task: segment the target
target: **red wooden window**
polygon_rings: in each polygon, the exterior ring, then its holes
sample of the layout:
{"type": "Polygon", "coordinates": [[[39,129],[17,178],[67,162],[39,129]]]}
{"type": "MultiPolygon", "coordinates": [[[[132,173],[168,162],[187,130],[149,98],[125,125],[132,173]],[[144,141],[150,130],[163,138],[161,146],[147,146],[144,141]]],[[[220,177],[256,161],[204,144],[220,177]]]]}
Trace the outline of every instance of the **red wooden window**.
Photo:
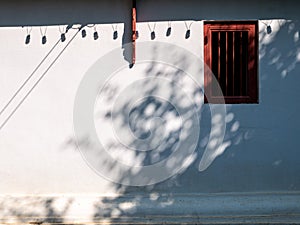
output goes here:
{"type": "Polygon", "coordinates": [[[257,67],[258,61],[257,57],[258,37],[258,25],[257,21],[239,21],[231,22],[221,21],[204,22],[204,61],[208,67],[205,70],[204,82],[205,102],[214,103],[226,103],[230,104],[239,103],[258,103],[258,74],[257,67]],[[218,82],[220,88],[217,88],[216,82],[218,82]],[[212,79],[214,75],[215,79],[212,79]]]}

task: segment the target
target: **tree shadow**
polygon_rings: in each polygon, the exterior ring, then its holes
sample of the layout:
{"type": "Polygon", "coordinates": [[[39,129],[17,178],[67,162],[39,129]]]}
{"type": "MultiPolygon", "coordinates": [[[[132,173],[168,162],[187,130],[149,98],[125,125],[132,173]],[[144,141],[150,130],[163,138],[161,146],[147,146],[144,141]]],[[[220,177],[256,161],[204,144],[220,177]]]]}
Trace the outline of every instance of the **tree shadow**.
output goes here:
{"type": "MultiPolygon", "coordinates": [[[[288,102],[282,102],[288,93],[282,95],[282,91],[296,92],[298,83],[294,80],[299,68],[299,52],[294,50],[299,48],[299,21],[287,21],[279,25],[278,31],[273,27],[274,37],[268,42],[262,41],[270,34],[270,28],[260,29],[260,104],[256,108],[253,115],[253,105],[228,105],[226,118],[224,118],[227,124],[226,133],[222,146],[218,151],[216,161],[202,175],[198,170],[199,160],[207,144],[212,127],[212,120],[209,105],[202,106],[201,113],[201,131],[197,145],[197,150],[192,160],[187,167],[174,176],[163,182],[145,187],[133,187],[116,184],[117,189],[122,193],[120,197],[114,198],[102,198],[95,206],[94,221],[98,221],[102,218],[109,218],[115,222],[138,213],[140,201],[156,201],[160,204],[160,197],[164,196],[167,200],[168,204],[172,205],[172,195],[185,192],[194,193],[249,192],[257,190],[262,191],[289,190],[294,187],[299,187],[299,181],[295,180],[299,167],[294,159],[299,155],[293,148],[293,144],[286,142],[290,140],[295,141],[296,136],[287,137],[286,131],[292,129],[293,131],[298,130],[299,124],[296,113],[299,108],[295,103],[293,108],[289,105],[296,100],[298,95],[294,94],[288,102]],[[265,137],[271,138],[273,134],[278,135],[273,129],[274,122],[281,129],[280,135],[284,135],[283,139],[267,144],[263,143],[264,138],[259,135],[269,133],[265,137]],[[288,116],[273,112],[274,108],[281,110],[285,107],[293,112],[288,116]],[[276,183],[274,176],[285,177],[284,181],[276,183]],[[132,203],[129,209],[123,206],[126,202],[132,203]],[[284,156],[282,152],[289,148],[289,155],[284,156]],[[257,142],[262,143],[261,148],[256,148],[257,142]],[[227,171],[220,176],[220,171],[227,171]],[[237,168],[245,169],[237,172],[237,168]],[[275,88],[278,92],[269,90],[275,88]],[[247,162],[242,167],[241,162],[247,162]],[[294,87],[294,91],[288,89],[294,87]],[[261,116],[262,120],[256,118],[261,116]],[[236,177],[240,178],[238,183],[236,177]],[[132,196],[127,198],[123,196],[132,196]],[[290,177],[286,177],[287,173],[290,177]]],[[[149,138],[149,143],[159,142],[158,154],[150,151],[146,153],[136,151],[131,158],[139,165],[146,166],[168,157],[176,146],[179,141],[188,141],[179,138],[179,133],[184,131],[184,126],[179,127],[165,137],[162,142],[158,141],[167,125],[167,114],[173,113],[174,119],[179,115],[175,109],[152,98],[161,84],[145,81],[137,92],[142,94],[144,91],[148,97],[131,108],[131,101],[124,102],[116,108],[115,112],[109,111],[101,115],[120,121],[117,131],[128,125],[136,138],[145,139],[149,138]],[[153,130],[146,129],[147,122],[153,120],[152,116],[162,118],[153,130]],[[157,132],[157,137],[150,132],[157,132]]],[[[170,102],[177,102],[176,96],[179,91],[175,84],[180,83],[180,79],[183,75],[179,72],[171,75],[172,85],[168,89],[170,102]]],[[[145,70],[149,76],[164,76],[164,72],[154,62],[145,70]]],[[[126,152],[117,152],[123,148],[121,144],[108,143],[108,150],[120,156],[120,160],[126,156],[126,152]]],[[[139,149],[150,149],[153,145],[144,146],[141,142],[135,140],[127,144],[130,148],[139,149]]],[[[178,67],[183,68],[189,65],[184,58],[178,58],[178,67]]],[[[179,111],[187,113],[192,110],[192,105],[186,105],[179,111]]],[[[119,183],[121,183],[133,174],[135,175],[140,172],[135,170],[126,177],[120,177],[119,183]]],[[[195,95],[202,94],[202,90],[194,90],[195,95]]],[[[187,128],[187,136],[192,135],[187,128]]],[[[142,216],[152,215],[150,210],[147,215],[143,214],[142,216]]],[[[112,170],[115,165],[110,165],[112,170]]],[[[97,116],[101,116],[100,112],[97,116]]]]}
{"type": "Polygon", "coordinates": [[[67,213],[73,203],[73,198],[67,198],[63,199],[63,203],[59,197],[41,197],[32,196],[30,197],[9,197],[1,199],[0,206],[1,215],[0,221],[4,223],[8,223],[15,222],[13,223],[32,224],[41,224],[45,223],[50,224],[63,224],[67,213]]]}
{"type": "MultiPolygon", "coordinates": [[[[134,169],[125,176],[119,177],[114,186],[120,197],[101,197],[94,207],[95,211],[93,216],[94,222],[107,218],[113,222],[122,217],[131,216],[138,211],[139,204],[146,199],[168,206],[173,204],[173,195],[177,193],[190,192],[210,193],[231,191],[234,183],[234,191],[241,191],[291,189],[288,185],[292,184],[296,187],[300,187],[300,181],[296,179],[294,175],[278,184],[274,184],[274,176],[281,177],[299,172],[299,167],[295,165],[299,155],[294,145],[296,141],[288,143],[290,139],[297,140],[297,132],[290,134],[287,130],[298,131],[300,126],[297,114],[299,107],[294,103],[298,101],[297,93],[299,80],[295,81],[299,67],[299,21],[280,23],[280,28],[276,33],[274,28],[268,28],[260,30],[260,99],[261,103],[253,116],[252,106],[228,106],[226,118],[227,127],[223,147],[218,152],[216,160],[202,175],[198,169],[199,159],[208,143],[210,133],[212,129],[211,121],[219,122],[211,117],[211,112],[208,105],[201,106],[201,131],[198,135],[197,149],[178,173],[164,182],[143,187],[131,187],[122,184],[133,176],[143,176],[139,170],[134,169]],[[258,136],[272,132],[266,137],[270,138],[273,134],[282,135],[284,141],[274,140],[267,145],[258,136]],[[238,172],[239,183],[230,173],[236,174],[235,170],[244,160],[250,165],[242,166],[245,170],[238,172]],[[274,164],[262,172],[261,167],[272,161],[274,164]],[[261,149],[254,149],[258,142],[254,143],[253,139],[262,142],[261,149]],[[283,153],[286,148],[290,151],[288,157],[283,153]],[[257,158],[263,148],[264,157],[257,158]],[[268,41],[262,41],[272,35],[275,36],[268,41]],[[274,185],[269,189],[265,189],[269,183],[274,185]],[[220,176],[220,171],[224,170],[228,171],[220,176]],[[272,151],[282,147],[282,151],[272,151]],[[278,121],[273,128],[271,124],[278,121]],[[219,163],[221,159],[228,162],[219,163]],[[258,166],[253,169],[253,163],[258,166]],[[236,158],[240,161],[233,162],[236,158]],[[291,164],[295,167],[287,167],[291,164]],[[261,128],[256,131],[255,127],[261,128]]],[[[124,150],[124,145],[112,140],[107,141],[107,148],[112,155],[125,163],[135,163],[141,166],[147,166],[165,159],[175,152],[180,142],[190,143],[190,138],[194,137],[190,112],[194,109],[195,105],[185,103],[178,87],[184,74],[180,70],[174,71],[166,71],[159,64],[151,63],[143,72],[152,77],[166,77],[170,82],[168,87],[159,82],[151,82],[143,81],[138,87],[134,86],[133,90],[141,96],[148,96],[139,100],[132,108],[132,99],[126,99],[113,110],[96,112],[96,116],[103,121],[115,120],[118,131],[129,128],[132,134],[120,137],[128,148],[124,150]],[[154,98],[155,94],[168,90],[168,102],[154,98]],[[179,107],[173,107],[172,102],[178,103],[179,107]],[[177,122],[184,117],[183,123],[177,122]],[[179,135],[184,134],[183,138],[179,135]]],[[[86,14],[80,14],[87,8],[83,8],[81,12],[77,12],[67,9],[61,13],[61,18],[51,17],[45,14],[39,14],[43,20],[33,20],[26,17],[25,21],[20,21],[21,17],[10,18],[17,13],[6,12],[5,16],[14,21],[1,26],[53,24],[92,24],[100,22],[119,22],[123,15],[113,16],[103,10],[104,14],[99,13],[94,17],[86,18],[86,14]],[[79,17],[67,16],[69,11],[74,15],[78,13],[79,17]]],[[[0,208],[6,211],[8,215],[13,215],[21,222],[25,222],[24,217],[36,217],[45,216],[44,222],[53,223],[62,223],[72,201],[66,204],[63,210],[57,211],[53,205],[55,198],[48,198],[35,205],[42,207],[42,213],[35,209],[31,210],[20,207],[19,202],[13,202],[14,207],[8,209],[6,202],[1,204],[0,208]]],[[[71,136],[64,145],[76,148],[75,142],[82,142],[86,149],[93,151],[95,147],[87,135],[86,139],[78,140],[71,136]]],[[[104,92],[107,104],[113,100],[119,87],[110,84],[104,92]]],[[[100,155],[95,150],[95,158],[100,159],[99,163],[114,172],[115,164],[101,159],[100,155]]],[[[123,43],[129,42],[131,36],[130,23],[125,23],[124,27],[123,43]]],[[[188,60],[178,56],[177,68],[185,68],[190,66],[188,60]]],[[[202,89],[190,90],[197,102],[198,96],[203,96],[202,89]]],[[[188,18],[186,14],[182,11],[176,19],[188,18]]],[[[125,58],[129,59],[131,55],[130,51],[125,51],[125,58]]],[[[139,18],[145,19],[150,15],[146,13],[139,18]]],[[[185,162],[180,158],[175,163],[185,162]]],[[[81,4],[79,0],[71,4],[81,4]]],[[[154,48],[153,53],[155,61],[156,52],[154,48]]],[[[18,1],[27,9],[27,5],[18,1]]]]}
{"type": "MultiPolygon", "coordinates": [[[[93,142],[91,137],[87,136],[79,140],[77,144],[84,149],[79,150],[91,155],[88,159],[96,160],[89,164],[97,167],[96,171],[103,176],[114,182],[114,187],[119,197],[102,197],[95,205],[94,221],[98,222],[102,220],[113,222],[123,221],[134,214],[139,213],[139,207],[143,201],[157,202],[158,205],[166,207],[171,206],[174,202],[173,195],[177,193],[183,193],[188,190],[192,192],[201,191],[211,192],[209,185],[215,183],[209,178],[201,176],[198,169],[199,161],[209,141],[210,135],[213,129],[212,141],[217,140],[221,134],[218,129],[218,125],[222,119],[215,115],[211,117],[210,106],[203,106],[203,90],[184,72],[190,67],[195,66],[185,57],[170,48],[163,52],[153,48],[151,54],[154,58],[145,64],[147,66],[137,64],[135,68],[144,79],[126,78],[131,81],[127,83],[121,77],[122,73],[118,74],[102,87],[95,105],[94,120],[102,144],[113,160],[108,160],[97,148],[97,143],[93,142]],[[152,177],[140,168],[160,163],[165,160],[163,167],[156,171],[158,176],[165,173],[164,169],[174,171],[163,179],[153,182],[152,177]],[[176,68],[160,63],[156,59],[160,58],[159,54],[170,54],[176,59],[176,68]],[[133,166],[126,171],[120,171],[118,164],[123,164],[133,166]],[[166,161],[182,149],[186,154],[177,154],[172,161],[166,161]],[[146,181],[147,185],[138,185],[135,180],[139,178],[142,183],[146,181]],[[197,124],[197,120],[201,120],[201,124],[197,124]],[[103,172],[99,172],[99,168],[103,168],[103,172]]],[[[231,139],[238,131],[238,125],[234,125],[230,135],[226,135],[226,141],[214,154],[212,162],[226,150],[231,144],[231,139]]],[[[236,123],[233,113],[229,112],[226,119],[229,125],[236,123]]],[[[196,74],[204,73],[202,64],[196,74]]],[[[73,144],[73,139],[66,142],[73,144]]]]}

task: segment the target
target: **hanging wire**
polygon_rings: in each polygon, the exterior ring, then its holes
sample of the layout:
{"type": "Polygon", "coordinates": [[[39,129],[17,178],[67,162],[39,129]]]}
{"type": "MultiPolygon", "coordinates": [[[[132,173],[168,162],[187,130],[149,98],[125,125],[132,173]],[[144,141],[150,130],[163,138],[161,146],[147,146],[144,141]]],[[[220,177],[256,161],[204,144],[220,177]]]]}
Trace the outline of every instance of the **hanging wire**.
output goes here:
{"type": "Polygon", "coordinates": [[[99,37],[97,30],[96,24],[94,27],[94,31],[93,36],[94,40],[97,40],[99,37]]]}
{"type": "Polygon", "coordinates": [[[32,31],[32,27],[31,26],[29,30],[29,27],[26,27],[26,31],[27,35],[30,35],[31,31],[32,31]]]}
{"type": "Polygon", "coordinates": [[[118,37],[118,31],[117,30],[118,24],[116,24],[115,28],[112,23],[113,34],[113,38],[115,41],[118,37]]]}
{"type": "Polygon", "coordinates": [[[262,21],[261,21],[264,25],[265,23],[267,34],[271,34],[272,33],[272,29],[271,25],[273,21],[272,19],[271,22],[268,24],[262,21]]]}
{"type": "Polygon", "coordinates": [[[191,30],[190,29],[193,23],[193,21],[188,25],[186,21],[184,21],[186,29],[185,38],[186,39],[190,38],[191,32],[191,30]]]}
{"type": "Polygon", "coordinates": [[[152,40],[154,40],[156,36],[155,34],[156,22],[154,22],[152,29],[149,22],[148,23],[148,28],[150,32],[151,41],[152,40]]]}
{"type": "Polygon", "coordinates": [[[58,28],[60,33],[60,38],[61,42],[64,42],[66,39],[67,27],[65,27],[63,26],[62,30],[60,25],[58,28]]]}
{"type": "Polygon", "coordinates": [[[25,40],[25,44],[29,44],[30,43],[31,35],[30,36],[32,29],[32,27],[30,27],[30,30],[27,26],[26,28],[26,35],[27,33],[25,40]]]}
{"type": "Polygon", "coordinates": [[[42,36],[45,36],[47,31],[47,27],[46,25],[44,32],[43,31],[41,26],[40,28],[40,32],[42,36]]]}
{"type": "Polygon", "coordinates": [[[190,30],[191,27],[194,21],[193,21],[188,25],[186,21],[184,21],[186,29],[189,30],[190,30]]]}
{"type": "Polygon", "coordinates": [[[85,38],[87,34],[85,29],[82,29],[81,34],[82,38],[85,38]]]}
{"type": "Polygon", "coordinates": [[[147,23],[150,33],[151,32],[155,31],[156,26],[156,22],[154,22],[152,29],[149,22],[148,21],[148,25],[147,23]]]}
{"type": "Polygon", "coordinates": [[[86,29],[83,28],[88,25],[81,25],[80,30],[81,28],[81,34],[82,38],[85,38],[87,35],[86,29]]]}
{"type": "MultiPolygon", "coordinates": [[[[32,87],[27,93],[21,100],[19,103],[13,110],[1,125],[0,128],[1,131],[3,128],[14,114],[27,98],[39,83],[45,76],[47,73],[56,62],[65,50],[71,43],[77,35],[82,28],[84,26],[81,26],[78,30],[73,36],[70,40],[60,52],[57,56],[48,67],[44,72],[34,84],[32,87]]],[[[58,44],[60,42],[60,38],[57,42],[46,56],[34,71],[21,87],[18,90],[15,94],[2,110],[1,109],[0,115],[2,114],[4,110],[5,110],[12,100],[17,94],[24,86],[30,78],[31,77],[46,58],[58,44]]]]}
{"type": "Polygon", "coordinates": [[[62,26],[59,26],[59,32],[62,33],[66,33],[66,27],[62,26]],[[62,27],[62,28],[61,29],[61,27],[62,27]]]}
{"type": "Polygon", "coordinates": [[[46,35],[47,30],[47,26],[46,26],[44,31],[43,33],[42,27],[40,27],[40,31],[42,38],[42,44],[46,44],[47,40],[46,35]]]}
{"type": "Polygon", "coordinates": [[[166,32],[166,36],[169,37],[171,34],[171,29],[172,31],[171,25],[171,21],[168,21],[168,27],[166,32]]]}
{"type": "Polygon", "coordinates": [[[61,30],[61,26],[59,26],[59,31],[61,34],[60,39],[63,43],[66,39],[66,36],[67,28],[65,27],[64,26],[61,30]]]}

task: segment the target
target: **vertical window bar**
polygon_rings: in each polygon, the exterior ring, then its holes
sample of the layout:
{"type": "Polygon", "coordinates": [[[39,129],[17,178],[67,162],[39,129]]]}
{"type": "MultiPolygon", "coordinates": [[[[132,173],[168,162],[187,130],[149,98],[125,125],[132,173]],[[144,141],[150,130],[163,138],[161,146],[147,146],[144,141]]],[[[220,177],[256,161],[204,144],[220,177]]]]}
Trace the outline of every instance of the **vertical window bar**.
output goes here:
{"type": "Polygon", "coordinates": [[[233,32],[232,39],[232,49],[233,47],[232,54],[232,65],[233,63],[232,68],[233,68],[232,71],[232,94],[235,95],[235,81],[234,83],[235,79],[235,32],[233,32]]]}
{"type": "Polygon", "coordinates": [[[212,58],[210,64],[211,62],[211,69],[213,73],[213,76],[217,79],[215,80],[219,82],[212,82],[212,91],[213,95],[219,96],[219,93],[215,91],[218,91],[217,86],[220,82],[219,67],[219,37],[219,32],[212,32],[211,35],[211,56],[212,58]]]}
{"type": "Polygon", "coordinates": [[[236,96],[240,96],[241,95],[240,90],[240,86],[241,68],[242,68],[241,61],[241,41],[240,39],[241,33],[240,31],[236,31],[234,37],[234,76],[234,92],[236,96]]]}
{"type": "Polygon", "coordinates": [[[228,75],[229,77],[228,70],[228,32],[226,32],[225,38],[225,42],[226,48],[225,46],[226,51],[225,55],[226,59],[225,70],[225,91],[226,89],[225,93],[227,97],[228,93],[228,75]]]}
{"type": "Polygon", "coordinates": [[[227,60],[227,78],[226,83],[227,81],[227,96],[232,96],[233,94],[233,83],[232,78],[233,80],[233,46],[233,40],[232,35],[233,37],[233,31],[227,31],[227,56],[226,54],[227,60]]]}
{"type": "Polygon", "coordinates": [[[227,70],[226,59],[227,61],[226,53],[227,55],[226,48],[226,31],[221,31],[220,34],[220,81],[219,83],[221,87],[222,92],[224,96],[228,96],[226,95],[228,94],[226,88],[227,70]]]}
{"type": "Polygon", "coordinates": [[[221,71],[221,32],[218,32],[218,80],[220,83],[221,79],[221,75],[220,77],[221,71]]]}
{"type": "Polygon", "coordinates": [[[242,95],[243,91],[243,42],[242,38],[243,34],[242,32],[239,32],[240,46],[239,45],[240,53],[240,57],[239,55],[240,63],[240,86],[239,84],[240,88],[240,95],[242,95]]]}
{"type": "Polygon", "coordinates": [[[243,91],[242,95],[246,96],[247,94],[247,88],[248,72],[248,33],[247,31],[243,31],[243,63],[244,61],[243,67],[244,71],[243,72],[243,91]]]}

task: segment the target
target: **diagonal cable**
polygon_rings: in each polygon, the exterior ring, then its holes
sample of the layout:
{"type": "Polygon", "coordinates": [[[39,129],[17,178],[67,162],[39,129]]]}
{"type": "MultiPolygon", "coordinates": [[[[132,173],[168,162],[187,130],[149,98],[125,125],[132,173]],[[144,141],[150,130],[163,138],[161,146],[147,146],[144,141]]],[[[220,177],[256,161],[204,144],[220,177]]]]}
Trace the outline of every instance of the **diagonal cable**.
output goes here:
{"type": "Polygon", "coordinates": [[[58,55],[48,67],[38,80],[36,81],[32,87],[22,99],[19,103],[9,115],[5,121],[1,124],[0,129],[1,131],[5,125],[6,125],[9,120],[14,114],[26,99],[34,89],[44,77],[50,69],[55,63],[59,58],[65,50],[67,48],[77,35],[81,29],[81,27],[74,35],[66,45],[61,51],[58,55]]]}
{"type": "Polygon", "coordinates": [[[60,42],[60,39],[59,39],[46,55],[38,65],[33,71],[30,75],[23,83],[14,94],[10,99],[5,105],[0,112],[0,116],[3,113],[15,98],[28,82],[36,72],[41,66],[48,57],[60,42]]]}

